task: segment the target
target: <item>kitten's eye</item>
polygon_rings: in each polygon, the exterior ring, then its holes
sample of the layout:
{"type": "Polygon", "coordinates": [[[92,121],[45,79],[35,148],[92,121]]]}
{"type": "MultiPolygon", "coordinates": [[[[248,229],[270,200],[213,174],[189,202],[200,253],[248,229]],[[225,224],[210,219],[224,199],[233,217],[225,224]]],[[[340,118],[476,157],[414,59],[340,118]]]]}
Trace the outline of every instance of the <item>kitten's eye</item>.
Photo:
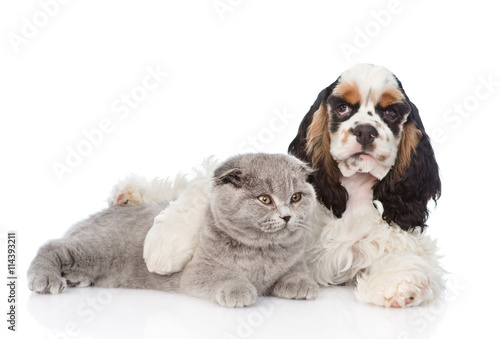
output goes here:
{"type": "Polygon", "coordinates": [[[302,196],[300,193],[297,193],[293,194],[291,198],[291,202],[297,202],[301,200],[302,196]]]}
{"type": "Polygon", "coordinates": [[[258,197],[258,200],[264,204],[269,205],[267,204],[271,204],[272,200],[270,196],[266,195],[262,195],[258,197]]]}
{"type": "Polygon", "coordinates": [[[339,104],[336,108],[336,112],[341,116],[342,116],[351,112],[351,107],[349,105],[345,104],[339,104]]]}

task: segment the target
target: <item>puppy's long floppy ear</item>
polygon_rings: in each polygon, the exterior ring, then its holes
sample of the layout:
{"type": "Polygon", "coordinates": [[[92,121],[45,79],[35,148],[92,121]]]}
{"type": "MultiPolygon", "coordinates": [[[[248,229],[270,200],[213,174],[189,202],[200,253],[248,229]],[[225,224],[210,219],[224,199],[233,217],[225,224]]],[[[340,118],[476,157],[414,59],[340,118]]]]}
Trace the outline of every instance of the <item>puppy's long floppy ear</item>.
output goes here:
{"type": "Polygon", "coordinates": [[[326,100],[333,91],[338,82],[338,80],[320,92],[316,100],[304,118],[299,127],[297,135],[289,146],[288,153],[294,156],[309,164],[314,170],[310,177],[317,193],[317,197],[327,208],[331,209],[333,213],[337,218],[341,218],[346,206],[348,195],[346,190],[340,183],[341,174],[337,165],[330,152],[329,114],[326,104],[326,100]]]}
{"type": "Polygon", "coordinates": [[[416,106],[410,101],[404,92],[400,82],[398,81],[400,88],[411,108],[410,113],[404,125],[395,165],[387,175],[374,186],[374,199],[381,201],[384,207],[383,218],[389,223],[394,222],[404,230],[411,230],[417,227],[425,228],[429,212],[427,208],[428,201],[432,198],[435,202],[439,199],[441,192],[441,184],[439,176],[439,170],[429,138],[426,133],[416,106]]]}

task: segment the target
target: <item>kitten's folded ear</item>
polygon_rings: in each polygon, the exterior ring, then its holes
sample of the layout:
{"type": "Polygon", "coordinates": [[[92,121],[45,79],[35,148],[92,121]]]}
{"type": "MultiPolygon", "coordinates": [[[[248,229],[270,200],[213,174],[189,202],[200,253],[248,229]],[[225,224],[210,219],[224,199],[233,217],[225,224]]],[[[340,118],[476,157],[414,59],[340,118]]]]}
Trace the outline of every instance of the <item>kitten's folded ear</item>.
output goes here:
{"type": "Polygon", "coordinates": [[[236,187],[241,187],[242,183],[242,170],[233,162],[230,161],[225,163],[215,170],[214,175],[214,185],[220,185],[231,184],[236,187]]]}

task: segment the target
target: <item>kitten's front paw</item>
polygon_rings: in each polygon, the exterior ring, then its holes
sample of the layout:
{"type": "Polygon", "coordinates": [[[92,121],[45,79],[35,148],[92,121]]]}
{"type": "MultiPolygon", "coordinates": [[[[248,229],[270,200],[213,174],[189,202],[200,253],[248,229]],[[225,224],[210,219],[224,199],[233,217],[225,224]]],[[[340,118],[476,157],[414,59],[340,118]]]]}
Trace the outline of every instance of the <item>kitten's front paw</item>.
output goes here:
{"type": "Polygon", "coordinates": [[[72,272],[70,273],[63,273],[63,277],[66,281],[68,287],[87,287],[92,285],[92,281],[85,275],[81,273],[78,273],[72,272]]]}
{"type": "Polygon", "coordinates": [[[256,303],[257,297],[257,291],[255,287],[251,284],[249,282],[229,281],[220,288],[217,292],[215,298],[216,302],[225,307],[243,307],[252,305],[256,303]]]}
{"type": "Polygon", "coordinates": [[[36,293],[47,294],[56,294],[61,293],[65,291],[67,287],[66,279],[62,278],[61,275],[55,272],[51,272],[42,270],[31,270],[28,274],[28,285],[29,289],[36,293]]]}
{"type": "Polygon", "coordinates": [[[313,299],[317,297],[319,293],[319,289],[318,284],[311,279],[307,277],[308,278],[297,276],[286,276],[278,281],[274,287],[272,295],[282,298],[291,299],[303,299],[308,300],[313,299]]]}

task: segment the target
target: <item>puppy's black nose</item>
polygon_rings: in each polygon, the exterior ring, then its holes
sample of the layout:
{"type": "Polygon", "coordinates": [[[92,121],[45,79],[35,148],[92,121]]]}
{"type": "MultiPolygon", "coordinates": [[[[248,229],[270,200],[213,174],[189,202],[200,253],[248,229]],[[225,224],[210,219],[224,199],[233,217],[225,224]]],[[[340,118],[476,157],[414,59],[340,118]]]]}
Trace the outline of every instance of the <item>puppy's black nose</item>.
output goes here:
{"type": "Polygon", "coordinates": [[[358,125],[358,126],[351,130],[352,134],[356,136],[356,138],[357,142],[363,146],[365,146],[371,144],[375,139],[378,135],[378,132],[375,127],[374,127],[370,125],[358,125]]]}
{"type": "Polygon", "coordinates": [[[282,217],[280,215],[280,219],[281,218],[286,222],[290,222],[289,221],[291,217],[292,216],[286,216],[282,217]]]}

